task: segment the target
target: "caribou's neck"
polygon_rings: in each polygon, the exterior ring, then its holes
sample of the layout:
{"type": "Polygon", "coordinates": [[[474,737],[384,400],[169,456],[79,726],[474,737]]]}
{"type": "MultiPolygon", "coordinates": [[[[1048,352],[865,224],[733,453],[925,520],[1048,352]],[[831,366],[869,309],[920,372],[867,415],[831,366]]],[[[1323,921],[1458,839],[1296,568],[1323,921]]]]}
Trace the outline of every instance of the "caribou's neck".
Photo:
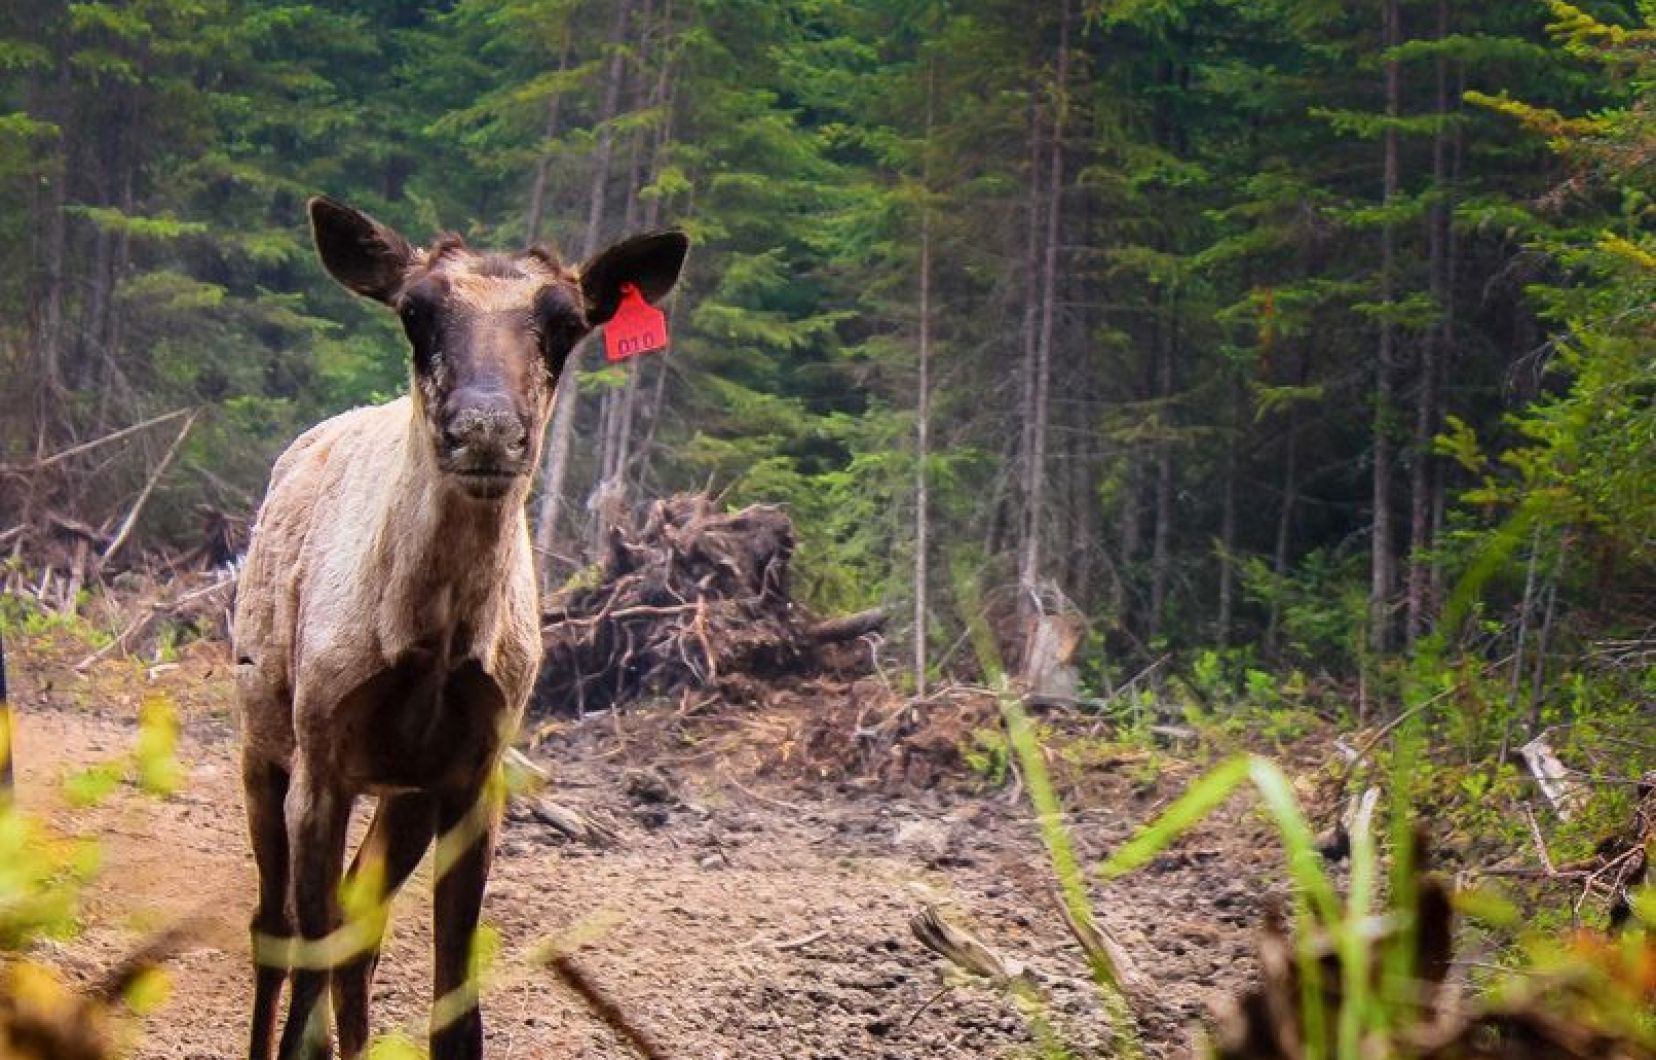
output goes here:
{"type": "Polygon", "coordinates": [[[503,617],[504,599],[528,548],[525,506],[529,485],[526,477],[498,499],[473,498],[438,467],[426,424],[416,401],[389,497],[378,541],[390,578],[382,602],[387,627],[403,631],[388,647],[438,652],[452,665],[472,656],[489,666],[503,617]]]}

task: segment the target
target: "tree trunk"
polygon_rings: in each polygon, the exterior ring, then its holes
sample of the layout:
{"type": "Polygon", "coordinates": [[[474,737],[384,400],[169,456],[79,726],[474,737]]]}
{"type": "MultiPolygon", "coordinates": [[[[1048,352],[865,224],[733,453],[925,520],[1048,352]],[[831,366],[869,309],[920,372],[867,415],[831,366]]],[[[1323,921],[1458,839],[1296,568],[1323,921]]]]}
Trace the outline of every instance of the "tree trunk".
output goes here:
{"type": "MultiPolygon", "coordinates": [[[[610,407],[603,442],[600,482],[617,491],[625,489],[622,474],[627,460],[634,406],[636,402],[642,361],[635,357],[622,363],[625,381],[620,391],[605,394],[610,407]]],[[[629,158],[622,232],[628,236],[635,230],[644,170],[644,133],[636,129],[629,136],[629,158]]],[[[634,78],[632,105],[634,111],[660,103],[661,80],[647,91],[644,77],[634,78]]],[[[639,75],[648,59],[646,34],[653,15],[653,0],[644,0],[640,21],[640,52],[644,59],[640,66],[639,75]]],[[[663,66],[665,64],[665,41],[661,46],[663,66]]],[[[598,533],[603,533],[605,528],[599,519],[598,533]]],[[[624,497],[618,497],[616,501],[624,506],[624,497]]]]}
{"type": "Polygon", "coordinates": [[[1244,442],[1244,422],[1240,396],[1244,391],[1243,381],[1239,378],[1234,382],[1229,410],[1230,427],[1224,461],[1220,537],[1218,604],[1216,639],[1220,649],[1228,647],[1231,637],[1234,607],[1237,487],[1240,470],[1239,450],[1244,442]]]}
{"type": "MultiPolygon", "coordinates": [[[[1442,333],[1446,339],[1437,352],[1435,384],[1440,407],[1437,418],[1441,421],[1445,380],[1449,378],[1454,355],[1455,309],[1460,242],[1452,222],[1452,201],[1445,211],[1444,236],[1446,248],[1444,275],[1445,297],[1442,333]]],[[[1452,465],[1439,461],[1431,481],[1431,525],[1441,531],[1445,520],[1447,480],[1452,465]]],[[[1449,182],[1451,192],[1458,187],[1464,153],[1464,128],[1457,123],[1452,131],[1449,182]]],[[[1435,555],[1428,568],[1428,598],[1438,602],[1443,599],[1443,563],[1435,555]]],[[[1456,62],[1457,86],[1452,94],[1459,112],[1466,88],[1464,64],[1456,62]]]]}
{"type": "MultiPolygon", "coordinates": [[[[542,490],[536,523],[535,547],[540,556],[543,589],[550,589],[554,549],[578,403],[577,385],[586,343],[568,357],[557,385],[548,445],[544,462],[542,490]]],[[[589,210],[582,254],[583,262],[597,252],[604,212],[612,148],[610,124],[615,115],[622,80],[624,47],[630,0],[622,0],[617,6],[611,53],[599,118],[599,137],[589,198],[589,210]]]]}
{"type": "MultiPolygon", "coordinates": [[[[539,241],[544,215],[547,176],[552,162],[551,143],[558,134],[563,93],[559,91],[552,94],[548,101],[542,140],[543,144],[536,165],[525,222],[525,242],[532,245],[539,241]]],[[[561,74],[567,71],[571,50],[571,33],[565,24],[557,70],[561,74]]]]}
{"type": "Polygon", "coordinates": [[[1150,609],[1146,631],[1146,641],[1152,640],[1160,634],[1164,617],[1167,589],[1171,573],[1171,536],[1174,513],[1174,446],[1169,434],[1175,427],[1172,411],[1178,339],[1178,295],[1176,286],[1168,295],[1166,310],[1157,325],[1157,387],[1160,427],[1163,437],[1158,443],[1155,518],[1152,546],[1150,609]]]}
{"type": "Polygon", "coordinates": [[[1545,682],[1546,664],[1556,607],[1559,581],[1562,575],[1569,540],[1562,535],[1556,546],[1551,573],[1546,590],[1546,601],[1542,623],[1534,656],[1530,694],[1528,732],[1532,738],[1540,734],[1542,717],[1542,694],[1545,682]]]}
{"type": "MultiPolygon", "coordinates": [[[[1297,495],[1299,407],[1297,401],[1289,406],[1284,450],[1281,495],[1273,552],[1273,572],[1279,585],[1285,580],[1288,574],[1292,545],[1293,525],[1297,495]]],[[[1274,657],[1279,649],[1279,628],[1281,606],[1276,594],[1272,595],[1265,637],[1266,652],[1274,657]]],[[[1304,386],[1306,374],[1306,357],[1302,350],[1299,356],[1298,384],[1304,386]]]]}
{"type": "MultiPolygon", "coordinates": [[[[928,598],[929,506],[928,464],[930,449],[930,396],[932,235],[930,202],[923,199],[921,207],[921,235],[919,281],[917,432],[916,437],[916,490],[914,592],[914,664],[916,693],[924,697],[927,689],[927,620],[928,598]]],[[[934,107],[935,79],[933,69],[928,64],[921,195],[930,195],[930,152],[934,107]]]]}
{"type": "MultiPolygon", "coordinates": [[[[1376,375],[1372,437],[1373,446],[1370,617],[1370,648],[1377,653],[1388,650],[1391,596],[1395,582],[1392,517],[1393,444],[1391,438],[1396,334],[1388,315],[1381,320],[1376,375]]],[[[1395,227],[1388,218],[1381,227],[1380,301],[1388,310],[1395,302],[1395,227]]],[[[1384,135],[1383,203],[1393,205],[1398,188],[1398,139],[1395,127],[1388,126],[1384,135]]],[[[1386,116],[1396,118],[1400,108],[1400,69],[1395,58],[1384,62],[1386,116]]],[[[1400,0],[1383,0],[1384,47],[1394,48],[1400,41],[1400,0]]]]}
{"type": "Polygon", "coordinates": [[[1031,525],[1028,506],[1035,466],[1033,461],[1037,364],[1037,343],[1040,297],[1040,239],[1042,216],[1042,128],[1039,85],[1032,87],[1030,105],[1030,149],[1023,270],[1024,280],[1024,309],[1021,334],[1022,360],[1019,374],[1020,390],[1019,419],[1021,430],[1021,444],[1018,449],[1018,488],[1015,496],[1019,507],[1015,539],[1019,565],[1019,609],[1024,608],[1027,586],[1023,580],[1023,567],[1031,525]]]}
{"type": "MultiPolygon", "coordinates": [[[[1503,728],[1504,732],[1499,760],[1504,760],[1509,741],[1507,737],[1516,718],[1522,677],[1525,670],[1525,654],[1528,642],[1529,627],[1535,593],[1537,568],[1542,536],[1538,522],[1532,530],[1523,596],[1521,602],[1510,676],[1506,719],[1503,728]]],[[[1536,733],[1532,730],[1529,734],[1532,738],[1536,733]]]]}
{"type": "MultiPolygon", "coordinates": [[[[668,376],[671,370],[670,349],[656,359],[656,378],[645,437],[641,448],[637,481],[643,490],[650,474],[650,463],[653,457],[655,436],[659,425],[668,376]]],[[[685,216],[693,215],[695,195],[693,187],[687,196],[685,216]]],[[[683,289],[679,284],[668,298],[669,313],[678,300],[683,289]]],[[[652,200],[651,217],[656,203],[652,200]]]]}
{"type": "MultiPolygon", "coordinates": [[[[672,144],[675,115],[675,55],[672,49],[674,10],[672,0],[667,0],[663,8],[660,50],[661,58],[657,81],[651,96],[653,105],[663,107],[664,115],[653,142],[649,166],[652,181],[659,177],[667,151],[672,144]]],[[[642,479],[645,462],[649,459],[664,389],[670,348],[652,359],[656,380],[652,401],[649,407],[646,437],[639,449],[640,462],[639,473],[632,478],[635,482],[642,479]]],[[[640,365],[630,383],[633,388],[632,400],[625,408],[621,442],[623,449],[619,463],[624,489],[626,484],[628,466],[633,460],[632,438],[640,395],[644,387],[645,365],[640,365]]],[[[645,206],[644,229],[651,231],[659,227],[662,200],[659,195],[650,198],[645,206]]],[[[677,302],[676,287],[669,304],[677,302]]]]}
{"type": "Polygon", "coordinates": [[[1060,33],[1054,91],[1054,113],[1047,176],[1046,230],[1043,251],[1040,321],[1033,386],[1034,396],[1032,442],[1028,457],[1025,525],[1026,533],[1019,574],[1020,597],[1028,601],[1039,580],[1041,567],[1042,508],[1044,503],[1046,438],[1049,413],[1049,389],[1055,322],[1060,221],[1062,215],[1063,153],[1071,5],[1065,0],[1061,8],[1060,33]]]}
{"type": "MultiPolygon", "coordinates": [[[[599,431],[599,467],[595,484],[589,540],[593,548],[600,547],[608,530],[624,517],[627,508],[622,470],[626,459],[626,442],[636,396],[642,357],[632,357],[619,364],[625,380],[619,389],[609,388],[603,393],[599,431]]],[[[630,235],[636,227],[642,163],[642,134],[636,130],[629,135],[629,157],[621,232],[630,235]]],[[[648,102],[642,79],[635,79],[631,104],[635,111],[648,102]]],[[[647,25],[651,12],[650,0],[645,0],[640,23],[647,25]]]]}
{"type": "MultiPolygon", "coordinates": [[[[46,187],[43,223],[41,285],[36,314],[38,322],[40,378],[37,389],[39,404],[34,434],[37,448],[43,454],[66,428],[64,398],[68,395],[64,374],[66,299],[65,265],[68,244],[67,191],[70,178],[69,152],[70,134],[66,117],[57,117],[64,130],[54,141],[42,168],[46,187]]],[[[66,61],[60,61],[53,107],[67,115],[71,65],[66,61]]]]}
{"type": "MultiPolygon", "coordinates": [[[[1424,633],[1432,602],[1429,591],[1430,565],[1427,556],[1434,544],[1432,481],[1436,477],[1432,446],[1437,431],[1438,361],[1449,342],[1452,294],[1447,282],[1447,260],[1450,208],[1447,166],[1449,139],[1447,128],[1441,124],[1434,135],[1432,158],[1434,198],[1428,218],[1429,272],[1432,295],[1442,317],[1421,346],[1410,480],[1411,525],[1407,593],[1407,638],[1411,648],[1424,633]]],[[[1436,61],[1436,113],[1441,122],[1449,114],[1447,58],[1440,55],[1436,61]]],[[[1448,36],[1448,0],[1438,0],[1437,36],[1440,41],[1448,36]]]]}

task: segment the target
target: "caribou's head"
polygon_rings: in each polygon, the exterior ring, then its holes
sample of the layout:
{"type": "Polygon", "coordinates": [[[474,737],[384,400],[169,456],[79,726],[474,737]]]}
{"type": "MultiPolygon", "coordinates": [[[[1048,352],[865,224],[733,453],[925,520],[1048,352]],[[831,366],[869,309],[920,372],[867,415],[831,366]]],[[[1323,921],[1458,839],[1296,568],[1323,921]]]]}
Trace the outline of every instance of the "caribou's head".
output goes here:
{"type": "Polygon", "coordinates": [[[412,349],[415,402],[441,472],[471,497],[501,499],[533,471],[559,374],[572,349],[594,328],[614,316],[626,285],[635,286],[647,301],[658,301],[677,281],[689,244],[684,234],[670,231],[633,237],[611,246],[580,267],[566,267],[551,248],[535,247],[515,253],[474,252],[457,237],[443,237],[427,249],[413,247],[394,230],[343,204],[319,196],[308,203],[314,238],[324,266],[347,289],[391,306],[400,316],[412,349]]]}

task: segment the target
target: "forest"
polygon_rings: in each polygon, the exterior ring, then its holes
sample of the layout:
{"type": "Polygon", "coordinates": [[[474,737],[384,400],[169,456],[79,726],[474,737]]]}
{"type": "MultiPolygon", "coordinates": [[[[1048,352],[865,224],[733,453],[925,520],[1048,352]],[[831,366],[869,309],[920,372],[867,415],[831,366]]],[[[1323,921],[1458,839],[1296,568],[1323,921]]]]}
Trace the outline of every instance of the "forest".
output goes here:
{"type": "MultiPolygon", "coordinates": [[[[109,1054],[26,1052],[6,1035],[8,970],[44,964],[84,989],[144,945],[106,911],[159,931],[185,912],[139,849],[105,851],[115,883],[40,836],[92,836],[193,797],[239,819],[230,762],[228,609],[276,456],[313,423],[408,391],[411,363],[398,317],[343,290],[319,264],[305,203],[320,194],[369,213],[423,246],[445,233],[494,250],[544,245],[579,263],[632,232],[682,229],[692,248],[666,312],[669,348],[612,362],[594,337],[564,363],[528,508],[548,655],[527,730],[557,798],[507,808],[505,894],[530,894],[543,846],[598,881],[574,911],[487,908],[505,966],[494,1007],[592,1008],[517,1027],[529,1055],[1173,1056],[1216,992],[1266,991],[1267,1024],[1223,1057],[1649,1057],[1656,1048],[1656,416],[1656,9],[1646,0],[803,0],[7,0],[0,19],[0,618],[10,672],[21,813],[1,820],[0,911],[0,1056],[213,1056],[240,1049],[247,857],[238,819],[200,837],[203,879],[226,881],[234,971],[173,961],[173,1000],[131,1003],[146,1031],[109,1054]],[[974,986],[943,983],[911,943],[900,887],[838,888],[815,827],[858,857],[917,857],[1009,951],[1080,945],[1075,971],[1025,975],[948,921],[931,936],[974,986]],[[724,898],[773,963],[755,984],[738,960],[674,963],[726,933],[679,923],[686,955],[651,952],[644,928],[580,920],[683,846],[695,871],[630,900],[669,909],[724,898]],[[1462,1026],[1430,1039],[1398,1000],[1393,966],[1431,948],[1427,852],[1487,925],[1455,931],[1462,1026]],[[1248,892],[1210,917],[1224,967],[1202,967],[1203,938],[1149,925],[1237,878],[1248,892]],[[874,1016],[841,979],[808,1006],[810,973],[783,964],[818,959],[904,982],[874,1016]],[[553,929],[645,952],[624,965],[532,955],[553,929]],[[646,988],[669,965],[683,982],[771,1018],[674,1007],[646,988]],[[1344,1000],[1311,1000],[1317,930],[1338,957],[1344,1000]],[[850,937],[853,906],[904,937],[901,960],[850,937]],[[1420,928],[1397,945],[1361,934],[1371,907],[1420,928]],[[718,886],[695,873],[754,871],[761,853],[778,873],[718,886]],[[643,555],[688,610],[668,619],[643,555]],[[752,908],[794,897],[809,909],[767,922],[752,908]],[[236,1033],[184,1029],[228,1005],[236,1033]],[[1002,871],[1056,880],[1005,895],[1002,871]],[[1507,988],[1545,973],[1581,992],[1507,988]],[[1543,1052],[1495,1052],[1533,1031],[1543,1052]]],[[[393,1010],[424,1019],[418,975],[393,1010]]]]}

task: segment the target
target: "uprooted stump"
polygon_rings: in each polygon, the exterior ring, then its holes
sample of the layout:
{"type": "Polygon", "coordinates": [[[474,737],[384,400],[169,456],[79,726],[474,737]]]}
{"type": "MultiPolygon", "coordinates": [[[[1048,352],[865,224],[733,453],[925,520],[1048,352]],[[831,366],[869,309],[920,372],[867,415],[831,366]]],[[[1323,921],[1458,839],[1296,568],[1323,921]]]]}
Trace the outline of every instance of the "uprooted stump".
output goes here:
{"type": "Polygon", "coordinates": [[[655,503],[638,530],[611,529],[603,561],[587,576],[554,596],[543,616],[544,655],[533,706],[541,714],[585,713],[645,696],[718,686],[731,679],[779,677],[815,673],[838,660],[833,648],[880,629],[886,616],[878,610],[821,621],[790,599],[789,565],[796,542],[792,522],[778,507],[759,505],[725,513],[703,494],[681,494],[655,503]]]}

